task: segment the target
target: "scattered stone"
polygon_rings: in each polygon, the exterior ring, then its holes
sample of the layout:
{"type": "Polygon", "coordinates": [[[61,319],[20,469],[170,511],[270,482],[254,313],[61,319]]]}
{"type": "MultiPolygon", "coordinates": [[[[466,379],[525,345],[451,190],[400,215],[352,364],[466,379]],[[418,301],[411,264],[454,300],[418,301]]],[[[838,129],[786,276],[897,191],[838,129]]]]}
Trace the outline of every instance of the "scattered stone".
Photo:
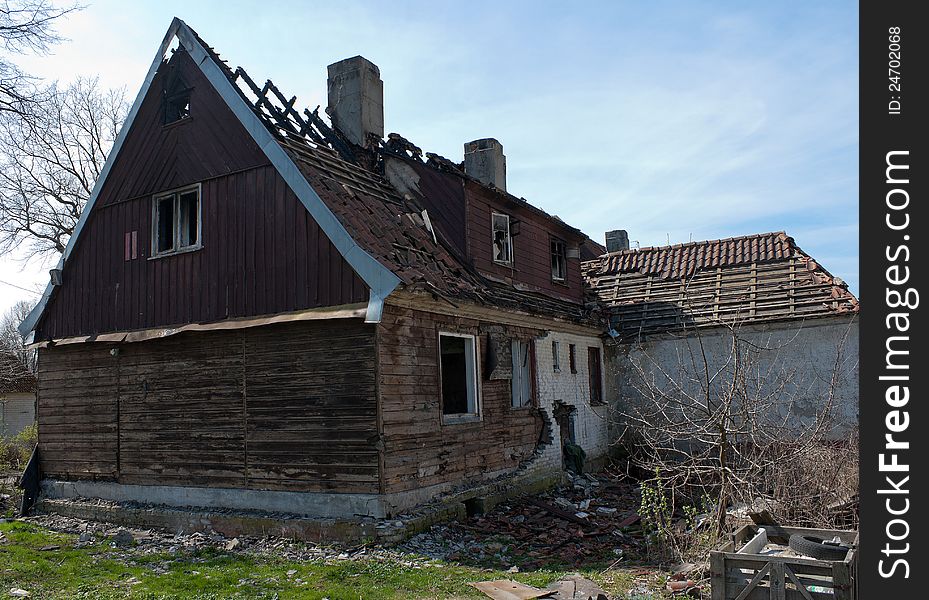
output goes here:
{"type": "Polygon", "coordinates": [[[286,573],[287,577],[291,577],[297,573],[297,570],[293,569],[286,571],[286,573]]]}
{"type": "Polygon", "coordinates": [[[605,507],[601,506],[596,509],[597,513],[601,514],[610,515],[614,514],[618,511],[617,510],[616,508],[609,507],[605,507]]]}
{"type": "Polygon", "coordinates": [[[31,596],[31,593],[25,590],[17,588],[11,588],[9,592],[9,596],[20,598],[26,598],[31,596]]]}
{"type": "Polygon", "coordinates": [[[236,549],[240,544],[239,538],[234,538],[229,540],[225,543],[224,547],[226,551],[232,551],[236,549]]]}
{"type": "Polygon", "coordinates": [[[81,533],[77,541],[82,544],[88,544],[94,542],[94,536],[92,533],[84,531],[86,532],[81,533]]]}
{"type": "Polygon", "coordinates": [[[113,537],[113,542],[118,546],[125,546],[133,544],[134,540],[134,536],[129,531],[124,529],[119,529],[113,537]]]}
{"type": "Polygon", "coordinates": [[[39,547],[39,551],[53,551],[61,549],[60,545],[48,545],[40,548],[39,547]]]}

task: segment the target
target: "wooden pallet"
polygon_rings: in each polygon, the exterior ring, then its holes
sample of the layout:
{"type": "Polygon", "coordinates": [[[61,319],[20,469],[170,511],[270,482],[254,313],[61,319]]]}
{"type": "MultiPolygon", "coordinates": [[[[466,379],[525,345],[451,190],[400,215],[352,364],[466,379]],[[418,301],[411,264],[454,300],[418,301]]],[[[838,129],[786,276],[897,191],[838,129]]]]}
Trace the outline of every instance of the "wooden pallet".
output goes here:
{"type": "Polygon", "coordinates": [[[770,541],[786,545],[791,534],[812,535],[826,539],[838,536],[842,541],[855,546],[842,561],[827,561],[793,556],[767,555],[737,552],[758,533],[758,525],[745,525],[736,531],[730,540],[710,555],[712,600],[858,600],[856,582],[858,533],[853,531],[764,526],[770,541]]]}

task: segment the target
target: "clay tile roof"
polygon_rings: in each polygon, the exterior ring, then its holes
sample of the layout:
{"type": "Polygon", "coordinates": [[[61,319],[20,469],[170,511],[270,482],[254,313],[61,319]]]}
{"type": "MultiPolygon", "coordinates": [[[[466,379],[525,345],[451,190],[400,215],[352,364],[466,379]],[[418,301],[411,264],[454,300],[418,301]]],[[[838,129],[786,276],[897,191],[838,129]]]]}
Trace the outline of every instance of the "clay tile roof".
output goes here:
{"type": "Polygon", "coordinates": [[[624,336],[725,323],[809,318],[859,313],[859,302],[848,290],[844,281],[833,276],[795,244],[794,240],[783,231],[715,240],[710,240],[608,253],[581,265],[590,292],[610,310],[615,328],[624,336]]]}

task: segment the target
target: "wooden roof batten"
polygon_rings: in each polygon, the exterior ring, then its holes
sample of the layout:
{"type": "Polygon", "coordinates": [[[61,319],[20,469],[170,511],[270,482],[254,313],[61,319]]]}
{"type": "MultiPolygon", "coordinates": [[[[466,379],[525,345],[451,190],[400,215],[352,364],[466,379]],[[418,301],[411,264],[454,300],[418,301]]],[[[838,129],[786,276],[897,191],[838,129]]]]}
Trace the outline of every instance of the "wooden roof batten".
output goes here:
{"type": "Polygon", "coordinates": [[[583,270],[591,291],[610,312],[615,330],[626,338],[690,328],[728,326],[797,319],[805,319],[858,314],[860,305],[842,280],[834,277],[794,243],[784,231],[766,234],[610,253],[584,263],[583,270]]]}

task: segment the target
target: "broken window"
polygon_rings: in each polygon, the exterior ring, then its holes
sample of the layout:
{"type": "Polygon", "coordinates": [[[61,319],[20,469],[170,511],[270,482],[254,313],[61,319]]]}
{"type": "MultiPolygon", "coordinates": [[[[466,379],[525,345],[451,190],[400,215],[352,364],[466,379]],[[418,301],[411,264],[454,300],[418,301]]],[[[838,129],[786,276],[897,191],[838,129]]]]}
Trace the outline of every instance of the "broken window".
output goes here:
{"type": "Polygon", "coordinates": [[[554,372],[560,372],[561,369],[560,364],[560,343],[557,341],[552,341],[552,355],[553,359],[552,363],[554,372]]]}
{"type": "Polygon", "coordinates": [[[577,374],[576,357],[576,346],[573,344],[569,344],[569,366],[571,374],[577,374]]]}
{"type": "Polygon", "coordinates": [[[440,333],[439,339],[440,359],[440,373],[442,396],[442,410],[444,417],[478,415],[475,338],[471,335],[440,333]]]}
{"type": "Polygon", "coordinates": [[[512,407],[517,408],[530,406],[532,402],[532,368],[531,347],[530,343],[518,340],[512,340],[511,349],[513,369],[512,376],[512,396],[511,403],[512,407]]]}
{"type": "Polygon", "coordinates": [[[590,403],[593,405],[603,403],[601,361],[600,348],[596,347],[588,347],[588,368],[590,396],[590,403]]]}
{"type": "Polygon", "coordinates": [[[155,197],[153,211],[152,254],[157,255],[166,254],[193,249],[200,247],[200,191],[198,186],[169,194],[155,197]]]}
{"type": "Polygon", "coordinates": [[[566,267],[566,246],[565,242],[557,239],[552,239],[550,244],[551,250],[551,272],[552,280],[556,282],[565,282],[567,270],[566,267]]]}
{"type": "Polygon", "coordinates": [[[510,228],[510,217],[504,214],[492,213],[493,239],[493,260],[498,263],[509,264],[513,263],[512,240],[510,228]]]}

